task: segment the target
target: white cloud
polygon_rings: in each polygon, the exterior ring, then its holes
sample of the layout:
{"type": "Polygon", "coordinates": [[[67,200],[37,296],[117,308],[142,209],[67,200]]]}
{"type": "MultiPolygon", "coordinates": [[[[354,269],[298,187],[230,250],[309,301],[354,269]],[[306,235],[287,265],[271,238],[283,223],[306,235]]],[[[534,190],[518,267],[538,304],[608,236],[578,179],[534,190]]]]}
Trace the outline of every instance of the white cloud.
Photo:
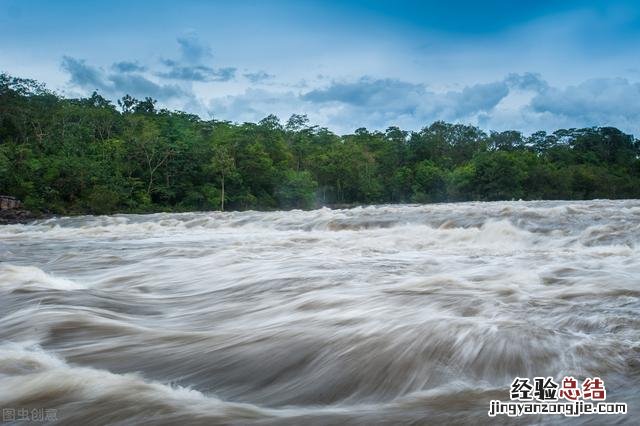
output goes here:
{"type": "Polygon", "coordinates": [[[605,79],[589,80],[577,85],[564,88],[553,87],[537,73],[508,74],[504,79],[492,82],[469,85],[457,90],[439,91],[430,90],[427,86],[393,79],[376,79],[365,77],[351,81],[335,81],[327,86],[303,92],[249,89],[239,94],[212,99],[209,106],[218,118],[242,121],[255,121],[273,112],[285,120],[291,113],[305,113],[318,124],[340,132],[349,132],[363,126],[373,129],[383,129],[391,125],[397,125],[409,129],[418,129],[437,120],[467,123],[477,125],[487,130],[500,130],[515,129],[527,133],[539,130],[551,131],[563,127],[619,126],[624,131],[638,133],[640,129],[640,84],[623,79],[605,79]]]}
{"type": "Polygon", "coordinates": [[[149,96],[157,99],[166,101],[173,98],[178,98],[189,97],[190,93],[177,85],[157,83],[140,74],[116,72],[106,72],[99,68],[89,65],[83,60],[65,56],[63,58],[61,66],[69,75],[69,83],[73,86],[89,91],[97,90],[102,92],[109,96],[118,97],[127,94],[137,97],[144,97],[149,96]]]}

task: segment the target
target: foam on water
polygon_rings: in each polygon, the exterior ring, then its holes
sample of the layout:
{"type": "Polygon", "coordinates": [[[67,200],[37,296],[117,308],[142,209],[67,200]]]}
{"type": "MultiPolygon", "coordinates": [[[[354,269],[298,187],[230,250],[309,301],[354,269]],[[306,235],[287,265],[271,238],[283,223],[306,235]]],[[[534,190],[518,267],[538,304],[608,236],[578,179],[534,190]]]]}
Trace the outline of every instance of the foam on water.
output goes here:
{"type": "MultiPolygon", "coordinates": [[[[640,351],[640,200],[577,202],[512,202],[360,207],[348,210],[161,214],[59,218],[0,228],[0,341],[8,342],[0,347],[0,406],[58,408],[61,424],[135,423],[140,424],[353,424],[496,423],[486,415],[490,399],[508,399],[509,384],[515,376],[602,376],[611,400],[629,403],[630,415],[617,421],[630,422],[639,405],[640,351]]],[[[571,422],[592,422],[599,419],[584,417],[571,422]]]]}
{"type": "Polygon", "coordinates": [[[54,290],[75,290],[87,288],[84,286],[73,282],[67,279],[53,276],[36,267],[30,266],[20,266],[8,264],[0,264],[0,291],[23,290],[53,289],[54,290]]]}

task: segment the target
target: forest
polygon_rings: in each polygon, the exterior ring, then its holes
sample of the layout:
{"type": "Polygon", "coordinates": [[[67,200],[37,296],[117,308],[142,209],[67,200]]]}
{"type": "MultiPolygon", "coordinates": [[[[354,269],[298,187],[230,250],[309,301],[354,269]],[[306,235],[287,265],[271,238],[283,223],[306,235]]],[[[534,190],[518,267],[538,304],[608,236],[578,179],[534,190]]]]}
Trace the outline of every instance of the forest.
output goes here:
{"type": "Polygon", "coordinates": [[[415,132],[393,127],[378,132],[359,127],[353,134],[337,135],[326,128],[312,125],[305,115],[293,115],[284,123],[272,114],[254,124],[205,119],[183,112],[158,109],[153,98],[135,99],[128,95],[114,103],[95,92],[88,98],[70,99],[60,96],[37,81],[0,74],[0,194],[18,197],[29,210],[60,214],[96,214],[207,210],[285,209],[362,204],[551,199],[640,198],[640,140],[613,127],[559,129],[551,134],[541,130],[527,136],[517,131],[486,132],[471,125],[434,122],[415,132]]]}

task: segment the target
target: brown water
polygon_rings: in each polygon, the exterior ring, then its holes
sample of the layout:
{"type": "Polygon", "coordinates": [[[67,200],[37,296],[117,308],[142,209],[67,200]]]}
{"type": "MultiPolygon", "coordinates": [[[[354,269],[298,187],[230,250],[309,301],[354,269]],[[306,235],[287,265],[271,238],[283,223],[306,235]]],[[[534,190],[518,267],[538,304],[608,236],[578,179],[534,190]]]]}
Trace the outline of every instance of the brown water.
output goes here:
{"type": "Polygon", "coordinates": [[[544,422],[579,424],[632,423],[638,419],[640,398],[640,201],[600,201],[576,202],[511,202],[389,206],[317,211],[168,214],[62,218],[0,228],[0,407],[54,408],[60,424],[358,424],[509,424],[509,419],[487,417],[490,399],[508,400],[509,385],[515,376],[601,376],[606,383],[609,401],[627,402],[630,413],[625,416],[583,416],[579,418],[523,418],[518,424],[544,422]]]}

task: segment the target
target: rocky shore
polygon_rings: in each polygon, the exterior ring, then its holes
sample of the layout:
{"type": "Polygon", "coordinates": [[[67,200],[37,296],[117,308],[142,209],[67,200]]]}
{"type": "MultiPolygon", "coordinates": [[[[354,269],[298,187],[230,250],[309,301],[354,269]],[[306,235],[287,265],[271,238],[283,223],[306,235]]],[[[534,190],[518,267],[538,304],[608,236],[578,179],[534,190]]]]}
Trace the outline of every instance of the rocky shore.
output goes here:
{"type": "Polygon", "coordinates": [[[35,213],[27,210],[19,209],[9,209],[5,210],[0,210],[0,225],[19,224],[28,223],[37,219],[41,219],[51,217],[51,214],[39,213],[41,212],[35,213]]]}

